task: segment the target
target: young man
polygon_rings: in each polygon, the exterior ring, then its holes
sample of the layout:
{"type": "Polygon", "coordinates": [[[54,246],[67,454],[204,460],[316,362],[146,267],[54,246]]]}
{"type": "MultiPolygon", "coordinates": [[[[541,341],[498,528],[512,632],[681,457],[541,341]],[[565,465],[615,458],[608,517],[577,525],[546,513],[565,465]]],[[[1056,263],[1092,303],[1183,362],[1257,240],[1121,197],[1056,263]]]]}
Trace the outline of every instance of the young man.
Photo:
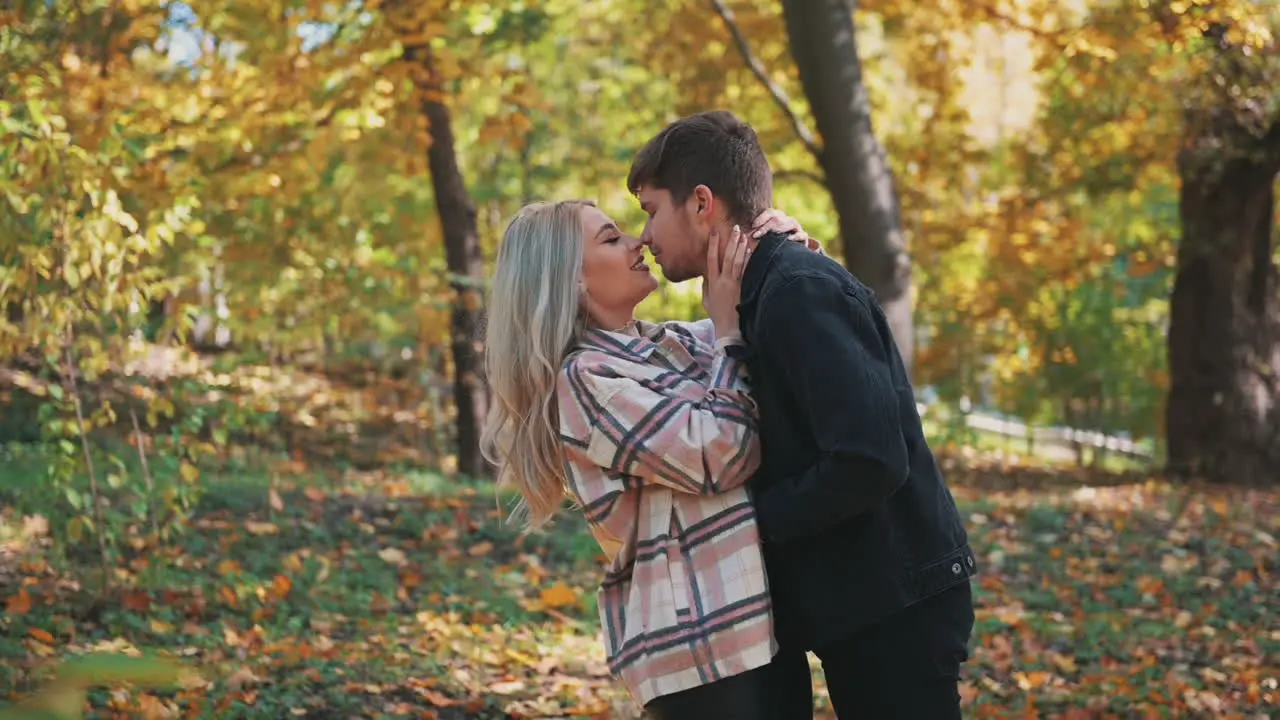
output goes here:
{"type": "MultiPolygon", "coordinates": [[[[974,621],[970,579],[977,569],[962,521],[924,437],[911,385],[883,314],[871,291],[833,260],[770,233],[754,247],[743,278],[740,321],[753,391],[761,411],[763,464],[750,483],[762,533],[780,651],[773,662],[784,666],[774,718],[812,717],[812,689],[805,653],[812,650],[821,661],[835,709],[841,718],[960,718],[957,682],[974,621]]],[[[704,274],[708,239],[714,228],[722,239],[772,204],[772,173],[753,129],[726,111],[691,115],[668,126],[637,153],[627,183],[649,217],[643,236],[668,280],[682,281],[704,274]]]]}

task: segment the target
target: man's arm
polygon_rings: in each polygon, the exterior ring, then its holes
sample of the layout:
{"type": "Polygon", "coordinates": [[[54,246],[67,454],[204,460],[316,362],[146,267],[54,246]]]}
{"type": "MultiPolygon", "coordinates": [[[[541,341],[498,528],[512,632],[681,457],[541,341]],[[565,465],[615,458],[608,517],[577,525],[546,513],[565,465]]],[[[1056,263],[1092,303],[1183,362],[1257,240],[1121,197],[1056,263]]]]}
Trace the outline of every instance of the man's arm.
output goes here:
{"type": "Polygon", "coordinates": [[[778,479],[755,499],[764,540],[781,543],[822,532],[841,521],[874,508],[905,482],[909,469],[908,447],[901,431],[900,402],[891,371],[888,327],[877,327],[873,308],[862,298],[848,294],[834,279],[821,277],[794,278],[771,293],[762,306],[756,352],[761,353],[771,382],[780,383],[783,391],[791,393],[806,419],[819,451],[816,463],[797,475],[778,479]]]}

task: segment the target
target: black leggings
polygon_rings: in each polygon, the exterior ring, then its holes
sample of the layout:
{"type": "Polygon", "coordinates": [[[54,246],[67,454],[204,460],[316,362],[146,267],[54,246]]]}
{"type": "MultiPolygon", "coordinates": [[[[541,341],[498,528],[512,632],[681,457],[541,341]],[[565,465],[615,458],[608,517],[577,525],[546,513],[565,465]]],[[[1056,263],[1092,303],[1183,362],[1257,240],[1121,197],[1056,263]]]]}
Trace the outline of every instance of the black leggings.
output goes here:
{"type": "MultiPolygon", "coordinates": [[[[645,706],[645,720],[777,720],[797,717],[796,710],[800,711],[800,717],[812,718],[812,695],[801,696],[799,708],[795,707],[796,698],[794,682],[788,682],[778,674],[789,669],[776,661],[770,664],[714,682],[672,694],[657,697],[645,706]],[[791,710],[783,710],[778,704],[788,702],[776,693],[784,689],[790,689],[791,710]]],[[[808,667],[806,662],[803,669],[806,684],[808,679],[808,667]]]]}

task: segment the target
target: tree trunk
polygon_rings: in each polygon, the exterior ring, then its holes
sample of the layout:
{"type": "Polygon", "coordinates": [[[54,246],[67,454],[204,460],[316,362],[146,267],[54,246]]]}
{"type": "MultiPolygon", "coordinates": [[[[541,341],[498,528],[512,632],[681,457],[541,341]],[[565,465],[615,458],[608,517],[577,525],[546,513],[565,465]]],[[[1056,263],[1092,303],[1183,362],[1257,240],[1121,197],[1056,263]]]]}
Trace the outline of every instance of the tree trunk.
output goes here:
{"type": "Polygon", "coordinates": [[[846,267],[875,292],[885,311],[895,339],[908,371],[912,369],[914,336],[911,302],[911,262],[906,249],[895,182],[883,145],[877,140],[872,126],[868,94],[863,79],[849,0],[782,0],[790,47],[823,144],[821,155],[827,186],[838,215],[846,267]]]}
{"type": "Polygon", "coordinates": [[[429,48],[406,49],[406,58],[416,62],[423,69],[422,110],[428,121],[431,144],[428,150],[428,160],[437,210],[442,224],[450,283],[456,293],[451,318],[451,345],[454,368],[454,394],[456,413],[458,471],[465,476],[480,477],[488,474],[488,468],[479,450],[481,427],[487,412],[487,390],[481,377],[483,292],[484,268],[479,239],[476,209],[458,165],[449,109],[445,103],[442,83],[429,48]]]}
{"type": "Polygon", "coordinates": [[[1194,137],[1178,159],[1181,182],[1180,208],[1182,236],[1178,251],[1168,344],[1171,382],[1167,411],[1168,468],[1172,474],[1248,484],[1280,484],[1280,290],[1273,252],[1276,179],[1280,168],[1280,124],[1278,120],[1267,136],[1259,139],[1241,133],[1219,143],[1206,136],[1194,137]]]}

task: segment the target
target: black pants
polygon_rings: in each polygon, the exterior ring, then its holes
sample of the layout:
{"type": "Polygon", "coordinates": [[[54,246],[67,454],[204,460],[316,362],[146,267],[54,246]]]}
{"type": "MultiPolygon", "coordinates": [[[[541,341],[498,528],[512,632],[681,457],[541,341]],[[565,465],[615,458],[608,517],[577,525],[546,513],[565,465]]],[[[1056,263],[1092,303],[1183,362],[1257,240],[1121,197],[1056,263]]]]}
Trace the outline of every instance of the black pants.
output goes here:
{"type": "MultiPolygon", "coordinates": [[[[972,590],[967,582],[909,607],[888,618],[834,642],[813,649],[822,665],[832,703],[838,718],[865,720],[895,719],[926,720],[961,720],[958,686],[961,664],[969,658],[968,645],[974,622],[972,590]]],[[[774,659],[774,676],[785,682],[787,689],[774,694],[779,720],[812,718],[811,681],[804,649],[783,650],[774,659]]]]}
{"type": "MultiPolygon", "coordinates": [[[[974,622],[972,590],[967,582],[925,600],[867,628],[813,650],[821,662],[835,711],[841,719],[873,720],[902,718],[912,720],[960,720],[958,685],[960,666],[968,657],[968,645],[974,622]]],[[[646,706],[647,720],[810,720],[813,716],[812,684],[807,656],[803,648],[783,648],[770,665],[681,693],[659,697],[646,706]]]]}
{"type": "MultiPolygon", "coordinates": [[[[778,720],[776,704],[781,698],[777,692],[790,690],[793,695],[795,688],[786,675],[788,667],[775,661],[771,664],[688,690],[655,698],[645,706],[645,720],[778,720]]],[[[804,679],[808,682],[808,670],[806,665],[804,679]]],[[[811,715],[812,701],[810,696],[808,703],[811,715]]]]}

